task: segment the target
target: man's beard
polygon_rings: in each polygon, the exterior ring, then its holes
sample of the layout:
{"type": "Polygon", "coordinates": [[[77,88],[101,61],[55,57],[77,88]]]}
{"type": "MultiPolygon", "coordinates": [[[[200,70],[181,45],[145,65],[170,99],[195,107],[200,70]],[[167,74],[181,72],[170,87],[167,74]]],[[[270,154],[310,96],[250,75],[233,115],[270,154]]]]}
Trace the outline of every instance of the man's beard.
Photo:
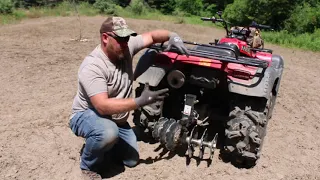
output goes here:
{"type": "Polygon", "coordinates": [[[126,59],[126,51],[127,53],[128,49],[122,49],[119,51],[118,52],[116,51],[115,50],[113,46],[107,46],[107,51],[109,52],[110,56],[113,56],[110,58],[113,58],[114,63],[119,64],[121,63],[118,61],[122,61],[126,59]]]}
{"type": "Polygon", "coordinates": [[[126,49],[122,49],[121,52],[122,53],[117,54],[118,58],[119,61],[126,60],[124,59],[128,58],[129,52],[128,48],[124,48],[126,49]]]}
{"type": "Polygon", "coordinates": [[[118,61],[123,61],[125,58],[125,56],[123,52],[121,54],[120,52],[117,56],[118,61]]]}
{"type": "Polygon", "coordinates": [[[114,63],[115,63],[116,66],[123,66],[129,57],[129,50],[127,49],[123,50],[122,49],[121,53],[115,54],[115,55],[117,59],[114,63]]]}

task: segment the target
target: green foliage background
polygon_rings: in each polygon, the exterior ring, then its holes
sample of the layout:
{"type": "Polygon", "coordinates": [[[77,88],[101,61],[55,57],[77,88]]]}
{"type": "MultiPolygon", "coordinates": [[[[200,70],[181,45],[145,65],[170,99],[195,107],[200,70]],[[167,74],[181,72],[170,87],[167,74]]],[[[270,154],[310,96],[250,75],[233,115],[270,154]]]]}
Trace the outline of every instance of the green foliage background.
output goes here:
{"type": "MultiPolygon", "coordinates": [[[[238,0],[75,0],[77,3],[86,2],[92,5],[101,13],[116,14],[117,6],[124,7],[129,7],[135,14],[140,15],[145,13],[151,10],[158,11],[164,14],[171,15],[175,15],[179,14],[185,16],[189,16],[193,15],[198,16],[213,16],[218,11],[224,11],[223,17],[235,25],[248,25],[250,22],[255,21],[261,24],[271,25],[275,30],[286,30],[291,33],[299,34],[304,33],[313,33],[316,29],[320,28],[320,0],[238,0]]],[[[0,0],[0,14],[8,14],[12,13],[14,8],[26,8],[44,6],[49,7],[53,7],[62,2],[64,0],[0,0]]]]}
{"type": "Polygon", "coordinates": [[[106,14],[118,15],[136,18],[145,18],[163,20],[172,20],[173,17],[176,23],[183,23],[204,24],[199,18],[203,16],[209,17],[216,16],[216,12],[223,11],[223,17],[233,25],[243,26],[248,25],[254,20],[258,23],[272,26],[276,32],[264,32],[264,37],[266,41],[293,47],[297,47],[320,51],[320,0],[0,0],[0,23],[5,23],[15,19],[20,19],[24,17],[39,17],[45,15],[59,15],[66,16],[72,14],[73,7],[66,5],[75,2],[85,15],[106,14]]]}

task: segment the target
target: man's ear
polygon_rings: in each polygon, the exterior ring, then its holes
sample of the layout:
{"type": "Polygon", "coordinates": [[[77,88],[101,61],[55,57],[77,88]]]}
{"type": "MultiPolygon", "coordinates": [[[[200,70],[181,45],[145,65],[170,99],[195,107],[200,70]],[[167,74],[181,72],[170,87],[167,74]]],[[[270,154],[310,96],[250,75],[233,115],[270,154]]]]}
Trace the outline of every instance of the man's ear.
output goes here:
{"type": "Polygon", "coordinates": [[[106,33],[102,33],[102,35],[101,36],[103,37],[101,37],[103,42],[103,43],[107,44],[108,39],[108,35],[106,33]]]}

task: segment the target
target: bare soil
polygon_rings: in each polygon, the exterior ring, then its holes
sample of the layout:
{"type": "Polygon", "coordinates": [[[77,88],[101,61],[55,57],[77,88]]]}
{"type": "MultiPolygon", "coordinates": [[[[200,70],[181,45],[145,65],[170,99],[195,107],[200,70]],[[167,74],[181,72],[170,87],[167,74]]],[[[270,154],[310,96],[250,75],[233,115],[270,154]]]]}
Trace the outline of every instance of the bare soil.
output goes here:
{"type": "MultiPolygon", "coordinates": [[[[25,20],[17,24],[0,26],[0,85],[0,179],[80,179],[79,158],[79,152],[83,144],[83,139],[75,136],[68,127],[68,120],[71,110],[71,106],[77,87],[77,70],[84,57],[99,43],[99,26],[106,17],[98,16],[96,17],[82,17],[82,38],[89,40],[82,42],[71,40],[79,37],[79,24],[76,17],[54,17],[25,20]]],[[[230,164],[219,159],[219,151],[216,150],[212,164],[208,167],[206,161],[202,161],[198,164],[194,158],[188,165],[184,156],[158,151],[159,144],[150,144],[139,141],[141,162],[136,168],[121,168],[114,166],[110,167],[110,176],[114,179],[222,179],[244,179],[248,180],[261,179],[320,179],[320,110],[319,82],[320,53],[285,48],[273,45],[267,44],[266,48],[274,49],[274,54],[281,54],[285,60],[285,68],[279,94],[272,119],[269,124],[261,158],[256,166],[250,169],[239,169],[230,164]]],[[[177,32],[185,40],[207,43],[224,35],[224,31],[206,27],[155,21],[127,19],[128,24],[139,33],[158,28],[168,29],[177,32]]],[[[140,53],[135,58],[136,62],[140,53]]]]}

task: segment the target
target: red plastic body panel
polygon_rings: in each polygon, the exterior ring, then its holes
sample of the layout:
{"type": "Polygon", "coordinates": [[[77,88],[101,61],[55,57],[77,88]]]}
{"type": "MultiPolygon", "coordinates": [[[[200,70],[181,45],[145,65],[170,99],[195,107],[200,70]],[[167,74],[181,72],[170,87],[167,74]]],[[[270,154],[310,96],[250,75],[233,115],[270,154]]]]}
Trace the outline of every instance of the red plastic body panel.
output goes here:
{"type": "MultiPolygon", "coordinates": [[[[216,69],[226,72],[229,76],[230,74],[230,78],[233,78],[232,75],[234,71],[240,72],[244,72],[248,74],[250,74],[250,79],[252,79],[256,73],[258,68],[258,67],[251,66],[234,63],[223,62],[219,60],[198,57],[196,56],[190,56],[188,57],[184,55],[177,55],[176,53],[168,52],[162,52],[162,55],[164,55],[171,59],[171,63],[173,64],[177,61],[179,61],[183,63],[193,64],[199,66],[208,67],[216,69]]],[[[268,61],[271,62],[271,55],[267,53],[257,53],[257,56],[262,57],[260,58],[268,61]]],[[[160,61],[162,60],[158,60],[158,62],[160,61]]]]}
{"type": "Polygon", "coordinates": [[[237,45],[241,53],[248,56],[253,57],[251,52],[250,49],[250,47],[249,49],[247,43],[238,39],[234,38],[222,38],[222,40],[221,38],[219,42],[220,44],[223,43],[229,43],[237,45]]]}
{"type": "Polygon", "coordinates": [[[223,38],[218,42],[221,43],[229,43],[237,45],[240,51],[240,53],[246,55],[250,57],[257,58],[263,60],[270,61],[269,66],[271,63],[272,54],[271,53],[263,52],[257,52],[251,51],[246,42],[240,40],[235,38],[223,38]]]}

